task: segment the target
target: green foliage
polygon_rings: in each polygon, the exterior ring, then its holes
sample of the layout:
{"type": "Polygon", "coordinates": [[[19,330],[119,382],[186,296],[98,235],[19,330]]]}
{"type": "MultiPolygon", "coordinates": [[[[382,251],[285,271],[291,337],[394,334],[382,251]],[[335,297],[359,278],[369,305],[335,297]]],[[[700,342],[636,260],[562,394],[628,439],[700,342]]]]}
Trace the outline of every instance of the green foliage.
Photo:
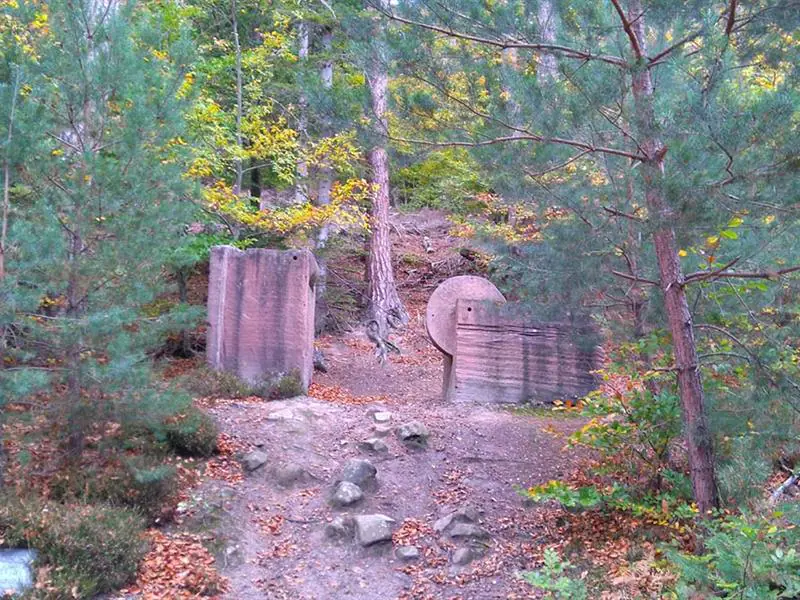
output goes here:
{"type": "Polygon", "coordinates": [[[797,598],[800,594],[800,527],[800,517],[795,507],[788,513],[777,512],[772,514],[731,516],[707,522],[706,533],[703,537],[703,551],[698,555],[673,552],[669,555],[680,575],[675,591],[677,598],[700,597],[720,597],[747,600],[761,600],[785,598],[797,598]]]}
{"type": "Polygon", "coordinates": [[[472,156],[463,149],[449,149],[431,153],[423,160],[404,168],[399,169],[393,172],[391,181],[396,203],[408,209],[417,210],[423,208],[446,209],[455,213],[463,213],[469,210],[468,201],[477,194],[488,191],[486,184],[481,180],[479,166],[472,156]]]}
{"type": "Polygon", "coordinates": [[[572,569],[572,565],[567,560],[562,560],[556,551],[551,548],[546,548],[544,552],[544,564],[542,568],[535,571],[527,572],[522,574],[523,579],[536,589],[545,592],[545,597],[557,600],[584,600],[588,598],[588,593],[585,585],[582,580],[569,577],[567,573],[572,569]]]}
{"type": "MultiPolygon", "coordinates": [[[[160,346],[167,334],[195,323],[198,315],[179,306],[167,312],[146,310],[167,288],[166,265],[185,239],[179,233],[193,211],[184,172],[189,160],[181,143],[187,100],[179,91],[194,50],[184,34],[168,29],[146,6],[130,3],[112,11],[96,12],[89,1],[48,1],[46,24],[36,49],[36,60],[27,66],[25,88],[15,131],[35,130],[35,144],[21,136],[3,134],[21,158],[12,173],[13,184],[22,183],[31,191],[10,210],[6,275],[0,283],[0,330],[15,332],[3,338],[3,357],[9,369],[0,370],[0,395],[20,399],[32,393],[58,389],[67,423],[59,423],[72,455],[82,452],[86,432],[99,421],[146,420],[169,411],[151,380],[149,353],[160,346]]],[[[1,9],[12,18],[22,18],[35,3],[14,2],[1,9]]]]}
{"type": "Polygon", "coordinates": [[[39,552],[38,563],[52,567],[50,571],[51,583],[64,598],[72,597],[89,598],[97,594],[118,589],[134,577],[139,563],[148,547],[142,536],[145,523],[143,518],[131,509],[106,505],[66,505],[27,498],[5,498],[0,507],[0,535],[12,546],[30,546],[39,552]]]}
{"type": "Polygon", "coordinates": [[[252,397],[256,396],[266,400],[274,400],[293,397],[300,395],[304,392],[299,372],[295,371],[285,374],[277,374],[273,376],[265,376],[260,383],[252,384],[245,381],[233,374],[204,367],[200,367],[191,373],[184,376],[179,380],[179,385],[198,397],[233,399],[252,397]]]}
{"type": "Polygon", "coordinates": [[[204,412],[194,407],[188,407],[184,412],[168,419],[163,428],[163,434],[170,447],[177,453],[184,456],[197,457],[207,457],[213,455],[217,449],[217,429],[213,419],[204,412]]]}

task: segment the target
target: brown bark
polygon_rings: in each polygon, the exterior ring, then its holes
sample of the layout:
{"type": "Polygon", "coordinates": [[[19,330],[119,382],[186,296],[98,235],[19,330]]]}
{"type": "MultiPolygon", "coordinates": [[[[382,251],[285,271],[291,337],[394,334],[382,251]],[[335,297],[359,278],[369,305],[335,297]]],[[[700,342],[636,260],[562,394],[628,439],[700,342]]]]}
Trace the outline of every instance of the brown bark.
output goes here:
{"type": "MultiPolygon", "coordinates": [[[[718,506],[718,492],[716,482],[712,438],[708,427],[703,386],[701,381],[692,319],[684,287],[684,279],[674,230],[672,226],[675,216],[665,196],[663,183],[665,147],[657,132],[654,108],[654,88],[650,72],[641,62],[633,68],[632,85],[637,123],[641,138],[640,143],[647,157],[641,167],[647,206],[657,223],[653,236],[660,277],[660,287],[664,295],[668,325],[671,332],[679,392],[682,408],[690,471],[695,501],[702,514],[718,506]]],[[[630,0],[630,26],[638,44],[634,50],[646,56],[645,20],[640,0],[630,0]]]]}
{"type": "MultiPolygon", "coordinates": [[[[368,294],[368,318],[378,323],[378,335],[383,339],[387,339],[390,329],[407,323],[408,316],[397,291],[393,270],[391,245],[389,233],[389,169],[388,154],[382,143],[377,143],[368,153],[367,157],[371,170],[371,184],[373,188],[370,222],[371,232],[367,270],[368,294]]],[[[376,138],[380,139],[385,136],[388,128],[386,113],[388,98],[388,74],[385,44],[381,43],[378,25],[374,29],[376,40],[367,73],[367,79],[370,92],[372,115],[375,126],[376,138]]]]}

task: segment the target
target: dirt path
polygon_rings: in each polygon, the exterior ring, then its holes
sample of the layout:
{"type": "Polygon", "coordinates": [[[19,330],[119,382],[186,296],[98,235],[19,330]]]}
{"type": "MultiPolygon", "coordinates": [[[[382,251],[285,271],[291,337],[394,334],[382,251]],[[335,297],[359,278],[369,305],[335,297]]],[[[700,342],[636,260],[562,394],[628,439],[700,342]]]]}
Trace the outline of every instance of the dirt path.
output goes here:
{"type": "Polygon", "coordinates": [[[529,588],[516,577],[517,572],[530,567],[541,552],[540,542],[550,524],[545,509],[525,507],[514,487],[527,487],[562,475],[572,459],[562,452],[564,441],[552,433],[574,428],[574,422],[521,415],[493,407],[447,405],[439,397],[441,367],[438,356],[421,334],[419,313],[405,338],[397,340],[405,353],[383,367],[376,362],[367,343],[357,336],[323,340],[330,372],[318,375],[310,393],[320,396],[276,402],[224,402],[210,409],[223,430],[246,449],[263,451],[267,462],[235,486],[212,480],[200,487],[195,501],[217,508],[222,571],[231,582],[228,599],[416,599],[437,598],[472,600],[533,597],[529,588]],[[377,489],[365,490],[363,500],[345,509],[334,509],[327,500],[347,460],[366,457],[377,469],[377,489]],[[329,537],[329,523],[338,516],[376,514],[394,518],[394,541],[361,547],[349,533],[344,540],[329,537]],[[487,531],[490,537],[453,538],[433,530],[433,525],[441,516],[470,507],[478,510],[475,524],[487,531]],[[431,433],[424,449],[404,446],[392,429],[409,421],[421,421],[431,433]],[[405,562],[394,555],[396,548],[411,544],[419,550],[420,557],[405,562]],[[358,443],[378,436],[389,448],[382,452],[364,451],[358,443]],[[476,558],[465,565],[455,565],[456,551],[469,546],[476,558]],[[377,423],[375,411],[391,412],[389,423],[377,423]]]}

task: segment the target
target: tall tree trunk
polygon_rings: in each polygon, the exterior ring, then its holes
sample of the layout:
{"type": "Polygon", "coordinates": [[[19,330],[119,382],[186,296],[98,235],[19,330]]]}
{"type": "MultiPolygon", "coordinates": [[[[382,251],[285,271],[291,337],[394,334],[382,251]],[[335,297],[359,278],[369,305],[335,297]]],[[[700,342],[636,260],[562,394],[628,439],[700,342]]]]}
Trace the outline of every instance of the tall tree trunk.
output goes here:
{"type": "MultiPolygon", "coordinates": [[[[388,100],[388,55],[386,45],[381,39],[380,28],[382,24],[376,19],[373,29],[373,53],[370,57],[367,76],[376,141],[375,146],[369,150],[367,158],[371,169],[372,201],[370,220],[371,232],[367,270],[368,294],[369,303],[368,312],[369,318],[377,323],[376,333],[382,341],[387,339],[391,329],[408,323],[408,315],[398,294],[394,276],[389,228],[389,210],[390,202],[388,153],[380,139],[385,137],[388,130],[386,115],[388,100]]],[[[388,0],[381,0],[382,8],[388,8],[388,0]]]]}
{"type": "MultiPolygon", "coordinates": [[[[551,0],[541,0],[539,3],[537,19],[539,26],[541,41],[548,44],[554,44],[556,37],[556,25],[552,2],[551,0]]],[[[549,52],[541,53],[538,66],[538,70],[541,75],[543,80],[553,81],[558,73],[557,68],[557,61],[555,55],[549,52]]]]}
{"type": "MultiPolygon", "coordinates": [[[[308,100],[302,88],[299,99],[298,135],[301,154],[296,167],[296,175],[295,194],[294,199],[296,203],[305,203],[308,199],[308,166],[304,156],[302,154],[307,138],[308,118],[308,100]]],[[[309,25],[304,21],[299,23],[298,30],[298,56],[300,64],[300,70],[305,69],[309,53],[309,25]]]]}
{"type": "MultiPolygon", "coordinates": [[[[6,149],[2,164],[3,176],[2,207],[2,220],[0,223],[0,282],[4,279],[6,270],[5,265],[5,257],[7,246],[7,236],[10,205],[10,170],[11,158],[10,154],[13,137],[13,130],[15,117],[17,97],[21,81],[21,73],[17,71],[11,91],[11,102],[9,112],[8,129],[6,137],[6,149]]],[[[4,332],[0,332],[1,337],[0,342],[4,342],[5,339],[4,332]]]]}
{"type": "Polygon", "coordinates": [[[261,196],[261,185],[260,170],[257,166],[258,160],[255,158],[251,158],[250,165],[250,197],[260,200],[261,196]]]}
{"type": "MultiPolygon", "coordinates": [[[[708,425],[691,314],[683,285],[684,281],[673,224],[675,215],[664,194],[664,156],[667,150],[657,133],[654,106],[654,88],[650,71],[644,64],[634,65],[632,76],[632,89],[635,102],[635,113],[642,149],[648,158],[641,167],[647,206],[657,224],[653,236],[660,277],[660,284],[664,297],[668,323],[671,334],[688,451],[689,466],[695,501],[702,515],[718,506],[718,492],[716,482],[712,439],[708,425]]],[[[631,24],[642,54],[646,56],[645,19],[640,0],[630,0],[628,20],[631,24]]]]}
{"type": "MultiPolygon", "coordinates": [[[[243,86],[242,63],[242,53],[239,35],[238,24],[238,13],[237,0],[231,0],[231,16],[234,42],[235,60],[236,96],[236,138],[237,152],[243,152],[242,120],[243,118],[243,86]]],[[[243,180],[243,170],[241,157],[237,156],[234,160],[235,168],[235,192],[237,195],[241,193],[243,180]]]]}
{"type": "MultiPolygon", "coordinates": [[[[316,288],[316,301],[315,330],[317,334],[321,333],[325,328],[329,312],[327,302],[327,265],[323,250],[327,244],[330,233],[330,227],[327,223],[323,223],[316,235],[316,255],[318,266],[318,274],[316,288]]],[[[329,26],[323,30],[322,45],[325,56],[320,68],[320,78],[322,86],[329,94],[333,84],[333,63],[330,53],[332,49],[333,31],[329,26]]],[[[333,182],[333,173],[330,167],[322,167],[320,171],[316,202],[318,206],[330,205],[333,182]]],[[[330,119],[326,115],[325,120],[328,126],[330,119]]],[[[329,134],[330,130],[324,133],[329,134]]]]}

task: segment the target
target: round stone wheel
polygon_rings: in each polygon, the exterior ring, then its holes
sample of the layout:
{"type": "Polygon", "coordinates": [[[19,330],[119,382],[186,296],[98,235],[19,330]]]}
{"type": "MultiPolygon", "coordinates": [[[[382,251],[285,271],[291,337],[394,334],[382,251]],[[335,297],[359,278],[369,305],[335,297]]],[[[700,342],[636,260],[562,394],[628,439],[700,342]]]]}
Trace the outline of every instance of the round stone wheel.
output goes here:
{"type": "Polygon", "coordinates": [[[451,356],[455,355],[456,345],[456,307],[458,299],[464,299],[505,303],[505,299],[501,292],[487,279],[475,276],[458,276],[447,279],[435,289],[428,302],[426,310],[426,326],[428,334],[435,346],[442,352],[451,356]]]}

